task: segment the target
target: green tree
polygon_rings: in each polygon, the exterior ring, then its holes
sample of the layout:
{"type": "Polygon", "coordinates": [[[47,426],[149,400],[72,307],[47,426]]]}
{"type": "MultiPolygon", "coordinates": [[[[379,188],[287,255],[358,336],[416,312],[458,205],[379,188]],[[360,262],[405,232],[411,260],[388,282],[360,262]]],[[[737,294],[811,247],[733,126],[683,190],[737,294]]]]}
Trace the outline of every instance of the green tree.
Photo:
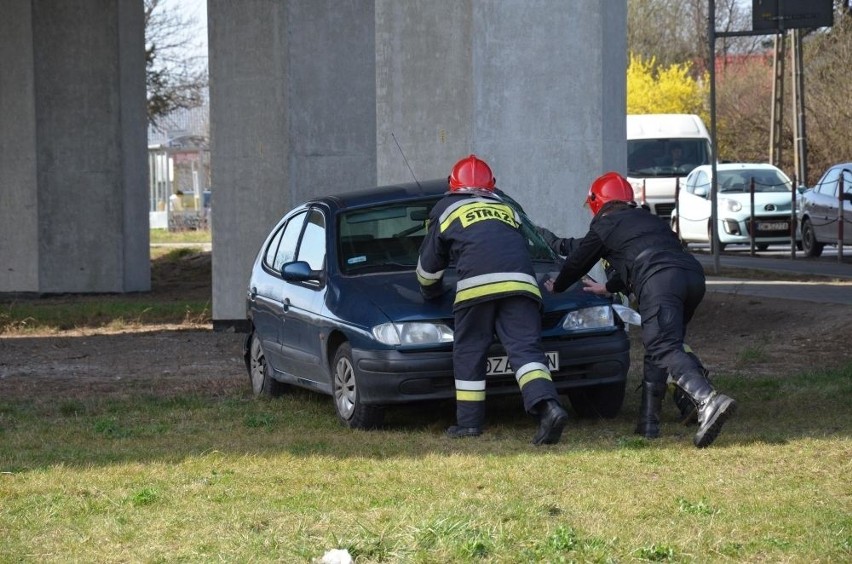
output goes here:
{"type": "Polygon", "coordinates": [[[706,119],[708,113],[706,109],[707,97],[704,86],[706,79],[701,80],[695,79],[691,63],[672,64],[665,66],[657,65],[655,58],[645,59],[638,55],[631,54],[627,71],[627,114],[665,113],[695,113],[706,119]]]}

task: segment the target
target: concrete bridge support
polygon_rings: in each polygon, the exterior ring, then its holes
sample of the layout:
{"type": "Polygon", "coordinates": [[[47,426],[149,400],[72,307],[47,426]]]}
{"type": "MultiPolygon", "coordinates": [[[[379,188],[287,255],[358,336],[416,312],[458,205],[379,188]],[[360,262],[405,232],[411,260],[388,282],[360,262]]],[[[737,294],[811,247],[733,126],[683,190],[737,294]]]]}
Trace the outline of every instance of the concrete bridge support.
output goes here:
{"type": "Polygon", "coordinates": [[[142,4],[117,0],[93,2],[48,2],[36,0],[4,1],[0,21],[0,292],[53,293],[143,292],[150,289],[144,54],[144,29],[142,4]]]}
{"type": "Polygon", "coordinates": [[[625,170],[626,1],[559,0],[425,0],[405,2],[394,0],[322,0],[281,2],[209,0],[212,156],[215,224],[213,236],[213,323],[221,327],[244,319],[246,285],[252,261],[265,234],[285,211],[310,195],[413,180],[395,141],[401,145],[415,175],[422,179],[446,176],[456,159],[475,152],[492,163],[500,187],[515,196],[538,222],[566,235],[582,235],[589,222],[588,212],[580,207],[590,182],[605,170],[625,170]]]}

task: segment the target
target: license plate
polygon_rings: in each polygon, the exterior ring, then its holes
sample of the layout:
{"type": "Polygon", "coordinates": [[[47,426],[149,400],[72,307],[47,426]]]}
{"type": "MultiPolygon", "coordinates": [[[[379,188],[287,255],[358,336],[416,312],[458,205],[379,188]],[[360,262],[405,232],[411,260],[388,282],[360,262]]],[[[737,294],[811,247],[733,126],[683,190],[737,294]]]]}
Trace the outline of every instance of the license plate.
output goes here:
{"type": "Polygon", "coordinates": [[[762,222],[757,224],[757,231],[774,231],[789,230],[789,222],[762,222]]]}
{"type": "MultiPolygon", "coordinates": [[[[506,356],[490,357],[487,360],[487,375],[492,376],[513,374],[514,372],[509,363],[507,355],[506,356]]],[[[545,352],[547,358],[548,368],[552,371],[557,371],[559,368],[559,353],[555,351],[545,352]]]]}

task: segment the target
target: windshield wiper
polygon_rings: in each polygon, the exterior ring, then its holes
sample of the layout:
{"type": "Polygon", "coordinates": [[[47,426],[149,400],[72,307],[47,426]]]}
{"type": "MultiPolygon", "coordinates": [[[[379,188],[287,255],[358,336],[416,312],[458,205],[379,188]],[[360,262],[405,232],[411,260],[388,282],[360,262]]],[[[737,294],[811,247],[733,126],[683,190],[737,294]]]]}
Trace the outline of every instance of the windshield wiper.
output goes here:
{"type": "Polygon", "coordinates": [[[347,274],[359,274],[376,272],[406,270],[413,270],[416,268],[416,264],[407,264],[396,262],[382,262],[380,263],[374,263],[351,266],[345,270],[347,274]]]}

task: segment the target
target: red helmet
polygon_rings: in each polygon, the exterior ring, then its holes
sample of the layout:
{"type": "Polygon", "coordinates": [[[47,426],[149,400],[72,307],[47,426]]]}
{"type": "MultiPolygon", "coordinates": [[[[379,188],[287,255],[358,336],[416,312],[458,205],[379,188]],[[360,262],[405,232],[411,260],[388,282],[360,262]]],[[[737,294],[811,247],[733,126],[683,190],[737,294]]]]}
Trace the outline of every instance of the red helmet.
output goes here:
{"type": "Polygon", "coordinates": [[[467,188],[472,188],[493,191],[495,186],[495,179],[489,166],[486,162],[472,154],[460,160],[453,166],[449,180],[449,186],[451,191],[456,191],[467,188]]]}
{"type": "Polygon", "coordinates": [[[594,180],[589,190],[586,200],[593,214],[597,214],[600,209],[605,203],[615,200],[629,202],[634,200],[634,195],[633,190],[629,182],[622,176],[615,172],[609,172],[594,180]]]}

